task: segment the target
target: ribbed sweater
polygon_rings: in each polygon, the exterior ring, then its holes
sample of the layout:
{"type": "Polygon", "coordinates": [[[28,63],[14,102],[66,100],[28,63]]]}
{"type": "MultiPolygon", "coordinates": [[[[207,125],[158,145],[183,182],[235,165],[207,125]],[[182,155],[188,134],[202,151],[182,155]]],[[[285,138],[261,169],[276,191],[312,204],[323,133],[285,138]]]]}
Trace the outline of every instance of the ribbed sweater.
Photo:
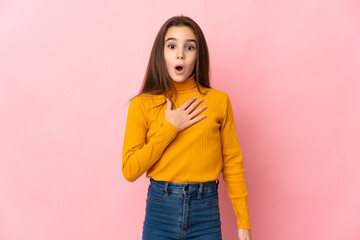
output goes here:
{"type": "Polygon", "coordinates": [[[238,228],[251,229],[247,203],[247,190],[245,180],[242,153],[238,141],[232,107],[229,96],[226,92],[200,86],[201,92],[207,91],[207,95],[201,95],[196,86],[195,73],[181,83],[171,80],[175,86],[178,95],[177,99],[173,99],[174,103],[173,110],[179,107],[192,97],[204,99],[193,111],[206,104],[206,109],[199,114],[195,118],[205,114],[205,118],[185,129],[180,131],[168,121],[164,120],[166,105],[154,107],[165,101],[164,95],[142,94],[132,99],[129,106],[123,145],[122,158],[122,171],[126,180],[133,182],[145,173],[147,178],[151,177],[158,181],[168,181],[178,183],[206,182],[216,180],[221,171],[236,217],[238,228]]]}

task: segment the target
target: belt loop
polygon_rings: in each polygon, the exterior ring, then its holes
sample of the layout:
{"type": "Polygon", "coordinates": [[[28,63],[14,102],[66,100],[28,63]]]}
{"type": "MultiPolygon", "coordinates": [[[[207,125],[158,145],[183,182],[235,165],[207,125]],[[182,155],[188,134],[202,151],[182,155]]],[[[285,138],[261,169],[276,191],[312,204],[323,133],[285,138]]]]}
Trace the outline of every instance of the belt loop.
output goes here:
{"type": "Polygon", "coordinates": [[[202,194],[203,188],[203,183],[200,183],[200,185],[198,195],[198,199],[200,199],[202,194]]]}
{"type": "Polygon", "coordinates": [[[217,189],[218,188],[219,182],[218,178],[217,180],[216,178],[217,183],[216,184],[217,189]]]}
{"type": "Polygon", "coordinates": [[[168,194],[168,188],[167,190],[169,183],[170,182],[166,182],[165,185],[165,190],[164,188],[165,192],[165,195],[167,198],[168,194]]]}

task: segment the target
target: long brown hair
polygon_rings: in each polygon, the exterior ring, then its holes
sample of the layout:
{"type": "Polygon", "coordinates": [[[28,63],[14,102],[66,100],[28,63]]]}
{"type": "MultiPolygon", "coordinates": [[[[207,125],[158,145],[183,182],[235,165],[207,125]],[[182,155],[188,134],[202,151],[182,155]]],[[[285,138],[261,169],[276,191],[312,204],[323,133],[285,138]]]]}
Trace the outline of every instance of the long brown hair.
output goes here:
{"type": "MultiPolygon", "coordinates": [[[[175,87],[171,81],[166,66],[164,55],[165,36],[169,28],[173,26],[189,26],[194,32],[198,42],[196,50],[197,52],[197,57],[194,69],[191,75],[195,73],[195,80],[198,91],[204,95],[208,92],[201,92],[200,85],[204,87],[211,88],[209,79],[210,75],[209,56],[208,49],[205,37],[199,25],[192,19],[183,15],[179,16],[175,16],[167,20],[160,29],[155,39],[151,52],[148,64],[142,86],[138,94],[130,99],[129,101],[138,96],[145,93],[156,95],[163,95],[170,100],[173,107],[173,94],[177,95],[175,87]]],[[[157,106],[165,105],[166,101],[166,98],[163,103],[157,106]]]]}

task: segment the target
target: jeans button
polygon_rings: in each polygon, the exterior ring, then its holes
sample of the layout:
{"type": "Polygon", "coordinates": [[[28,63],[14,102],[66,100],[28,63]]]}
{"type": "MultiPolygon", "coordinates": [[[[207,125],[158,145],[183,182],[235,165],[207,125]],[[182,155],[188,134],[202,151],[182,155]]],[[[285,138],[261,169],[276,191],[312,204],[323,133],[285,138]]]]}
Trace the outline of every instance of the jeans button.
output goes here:
{"type": "Polygon", "coordinates": [[[185,186],[184,189],[186,191],[188,191],[189,187],[190,186],[185,186]]]}

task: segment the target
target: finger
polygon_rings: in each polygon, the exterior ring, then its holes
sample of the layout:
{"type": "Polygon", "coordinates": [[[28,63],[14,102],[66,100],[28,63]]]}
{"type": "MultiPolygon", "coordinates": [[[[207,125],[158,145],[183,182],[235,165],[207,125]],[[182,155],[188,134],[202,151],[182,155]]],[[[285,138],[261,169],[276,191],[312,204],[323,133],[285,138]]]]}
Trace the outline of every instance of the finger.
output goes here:
{"type": "Polygon", "coordinates": [[[192,106],[190,106],[186,109],[187,113],[190,113],[202,102],[204,101],[200,98],[201,99],[199,99],[195,102],[190,105],[192,106]]]}
{"type": "Polygon", "coordinates": [[[196,116],[200,113],[204,111],[207,107],[205,104],[204,106],[203,106],[198,109],[194,111],[190,114],[189,113],[190,118],[192,118],[196,116]]]}
{"type": "Polygon", "coordinates": [[[191,98],[182,105],[178,108],[181,108],[183,110],[187,109],[190,104],[196,99],[196,97],[192,97],[194,98],[191,98]]]}
{"type": "Polygon", "coordinates": [[[198,122],[207,117],[205,116],[207,115],[202,115],[202,116],[195,118],[189,121],[191,127],[192,124],[193,126],[193,124],[198,122]]]}

